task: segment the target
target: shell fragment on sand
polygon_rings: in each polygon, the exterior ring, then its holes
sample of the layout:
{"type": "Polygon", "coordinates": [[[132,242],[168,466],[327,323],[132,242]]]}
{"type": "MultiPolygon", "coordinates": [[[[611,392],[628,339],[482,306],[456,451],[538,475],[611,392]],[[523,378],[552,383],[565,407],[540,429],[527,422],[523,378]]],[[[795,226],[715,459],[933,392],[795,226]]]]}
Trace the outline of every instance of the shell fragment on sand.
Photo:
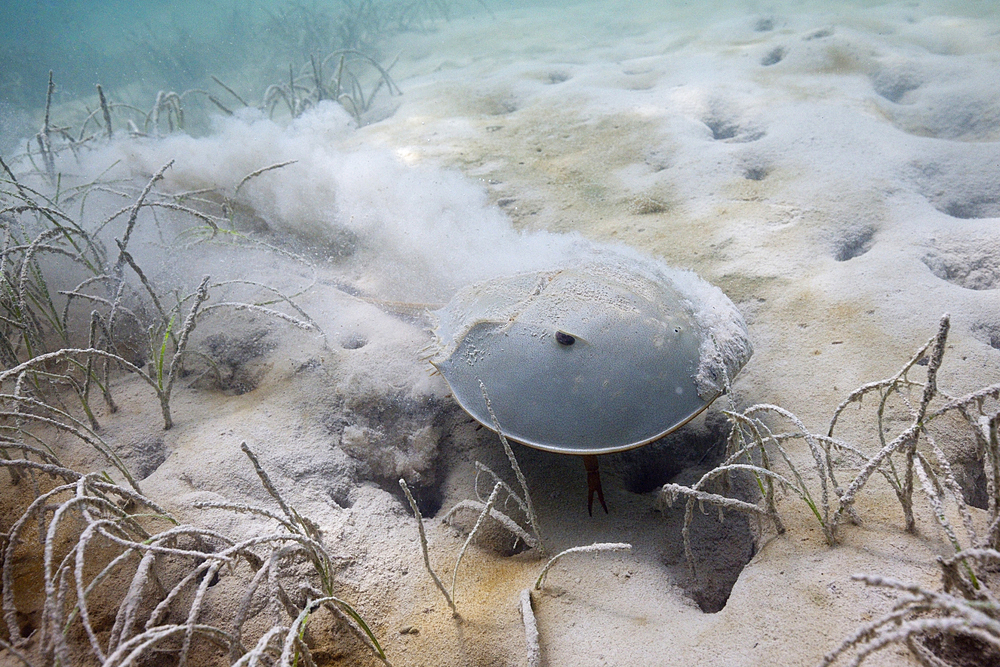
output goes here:
{"type": "Polygon", "coordinates": [[[643,445],[679,428],[702,411],[725,390],[726,378],[735,376],[752,354],[745,323],[732,302],[720,291],[691,273],[672,269],[652,260],[628,256],[613,256],[581,261],[579,265],[553,270],[522,273],[474,284],[461,290],[437,313],[437,349],[430,362],[443,374],[460,406],[489,428],[494,426],[481,390],[484,385],[504,435],[529,446],[554,452],[589,455],[620,451],[643,445]]]}

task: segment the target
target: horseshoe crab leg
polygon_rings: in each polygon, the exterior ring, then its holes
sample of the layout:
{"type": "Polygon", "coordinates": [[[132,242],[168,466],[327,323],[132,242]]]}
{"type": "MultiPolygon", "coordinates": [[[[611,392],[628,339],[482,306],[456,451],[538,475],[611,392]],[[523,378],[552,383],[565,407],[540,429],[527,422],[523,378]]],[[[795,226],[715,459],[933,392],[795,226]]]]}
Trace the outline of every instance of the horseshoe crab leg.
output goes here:
{"type": "Polygon", "coordinates": [[[598,458],[596,455],[585,455],[582,457],[587,472],[588,488],[588,514],[592,517],[592,508],[595,491],[599,501],[606,514],[609,513],[604,497],[600,478],[598,458]]]}

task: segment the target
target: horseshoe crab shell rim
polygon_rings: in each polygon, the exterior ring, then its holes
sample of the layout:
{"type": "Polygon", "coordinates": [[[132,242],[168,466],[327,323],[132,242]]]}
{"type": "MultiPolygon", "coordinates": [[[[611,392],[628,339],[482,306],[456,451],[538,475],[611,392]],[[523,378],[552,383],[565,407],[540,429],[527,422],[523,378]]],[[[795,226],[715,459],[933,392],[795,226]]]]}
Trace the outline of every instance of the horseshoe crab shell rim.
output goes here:
{"type": "Polygon", "coordinates": [[[679,430],[701,414],[718,398],[725,392],[717,393],[709,399],[699,408],[682,421],[676,423],[665,430],[644,440],[625,445],[600,448],[584,449],[533,442],[526,438],[510,433],[503,429],[503,424],[500,424],[500,431],[497,430],[496,424],[488,413],[484,420],[474,413],[470,408],[458,395],[453,392],[453,396],[461,408],[483,426],[493,432],[500,433],[506,438],[532,448],[554,453],[582,456],[612,454],[632,450],[652,443],[679,430]]]}
{"type": "Polygon", "coordinates": [[[742,317],[722,292],[688,272],[673,271],[656,262],[621,261],[585,262],[567,269],[517,274],[465,287],[438,314],[438,350],[431,362],[447,381],[458,404],[484,426],[525,445],[551,452],[584,455],[614,453],[645,445],[679,429],[704,410],[724,391],[724,377],[733,377],[752,354],[742,317]],[[497,424],[483,396],[483,386],[490,399],[497,424]]]}

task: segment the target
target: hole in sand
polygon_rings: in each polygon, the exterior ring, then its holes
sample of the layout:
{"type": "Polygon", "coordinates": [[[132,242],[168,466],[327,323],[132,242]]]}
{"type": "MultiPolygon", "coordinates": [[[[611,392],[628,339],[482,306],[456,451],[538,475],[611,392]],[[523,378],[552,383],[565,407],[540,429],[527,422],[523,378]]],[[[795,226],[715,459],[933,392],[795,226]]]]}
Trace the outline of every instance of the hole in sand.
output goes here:
{"type": "Polygon", "coordinates": [[[755,141],[765,136],[766,132],[754,126],[718,116],[711,116],[702,120],[712,132],[712,139],[720,141],[727,141],[731,143],[746,143],[755,141]]]}
{"type": "MultiPolygon", "coordinates": [[[[940,416],[928,425],[929,432],[941,448],[950,465],[952,473],[962,492],[964,502],[970,506],[982,509],[988,508],[987,479],[983,460],[980,455],[978,442],[975,435],[967,421],[957,413],[952,412],[940,416]]],[[[993,326],[991,335],[996,336],[1000,331],[1000,327],[993,326]]]]}
{"type": "MultiPolygon", "coordinates": [[[[664,511],[663,546],[660,558],[681,587],[694,599],[703,612],[714,613],[723,609],[739,575],[755,553],[754,536],[746,516],[729,511],[720,522],[719,511],[711,510],[705,513],[695,510],[690,530],[691,546],[695,562],[695,572],[692,577],[685,559],[682,534],[685,507],[683,501],[664,511]]],[[[626,489],[634,493],[643,494],[654,491],[668,481],[691,486],[723,458],[730,425],[722,413],[713,411],[702,421],[697,421],[650,445],[609,457],[606,467],[621,479],[626,489]]],[[[749,502],[757,501],[755,488],[749,478],[743,479],[733,476],[727,490],[713,489],[749,502]]]]}
{"type": "Polygon", "coordinates": [[[564,82],[571,78],[570,74],[564,71],[552,71],[554,72],[549,72],[543,82],[547,84],[556,84],[564,82]]]}
{"type": "Polygon", "coordinates": [[[743,175],[746,180],[760,181],[764,180],[770,173],[770,169],[763,166],[753,166],[745,169],[743,175]]]}
{"type": "Polygon", "coordinates": [[[904,79],[879,86],[876,78],[876,91],[891,101],[893,97],[897,97],[899,106],[882,109],[894,125],[901,130],[917,136],[956,140],[966,142],[994,142],[1000,139],[1000,96],[994,87],[963,73],[954,73],[949,76],[938,77],[942,80],[935,85],[928,83],[921,85],[919,94],[909,94],[915,82],[904,79]]]}
{"type": "Polygon", "coordinates": [[[990,238],[976,240],[965,239],[952,241],[944,240],[932,243],[932,247],[921,259],[934,275],[943,280],[967,289],[978,290],[988,290],[1000,287],[1000,241],[990,238]]]}
{"type": "Polygon", "coordinates": [[[957,155],[947,155],[944,159],[925,162],[915,161],[910,164],[913,180],[919,193],[937,210],[953,218],[966,219],[1000,218],[1000,172],[996,167],[996,160],[992,153],[969,150],[957,155]]]}
{"type": "Polygon", "coordinates": [[[246,331],[230,333],[219,332],[206,337],[202,345],[207,354],[216,364],[201,377],[214,380],[214,387],[230,394],[241,395],[255,390],[267,369],[263,361],[264,357],[277,346],[276,342],[267,338],[270,330],[266,328],[252,328],[246,331]]]}
{"type": "Polygon", "coordinates": [[[1000,350],[1000,324],[992,322],[980,322],[972,325],[971,330],[974,337],[979,340],[987,344],[994,349],[1000,350]]]}
{"type": "Polygon", "coordinates": [[[341,342],[341,346],[343,349],[354,350],[364,347],[368,342],[366,338],[359,334],[352,334],[346,338],[341,342]]]}
{"type": "Polygon", "coordinates": [[[38,615],[36,614],[27,615],[17,611],[16,617],[22,637],[29,637],[36,631],[36,625],[33,621],[33,617],[38,615]]]}
{"type": "Polygon", "coordinates": [[[757,19],[755,23],[753,28],[755,32],[766,32],[770,31],[774,29],[774,20],[769,17],[762,17],[757,19]]]}
{"type": "MultiPolygon", "coordinates": [[[[367,481],[375,483],[398,498],[405,508],[407,503],[398,484],[400,478],[405,478],[425,517],[432,517],[440,510],[443,499],[442,484],[446,476],[446,463],[438,453],[452,446],[452,432],[459,422],[467,419],[464,411],[451,401],[429,396],[412,396],[398,391],[383,394],[352,396],[342,403],[336,402],[321,422],[347,456],[351,469],[344,473],[344,479],[354,485],[367,481]]],[[[333,498],[342,504],[337,494],[333,498]]]]}
{"type": "Polygon", "coordinates": [[[834,259],[839,262],[847,261],[867,253],[872,248],[875,229],[871,227],[863,227],[857,229],[851,230],[844,234],[834,245],[834,259]]]}
{"type": "Polygon", "coordinates": [[[971,219],[1000,217],[1000,198],[995,195],[983,195],[961,200],[957,199],[948,201],[938,209],[952,217],[963,219],[971,219]]]}
{"type": "MultiPolygon", "coordinates": [[[[502,557],[510,557],[527,550],[528,546],[521,540],[517,538],[496,519],[489,517],[482,524],[477,531],[472,543],[480,547],[488,550],[502,557]]],[[[472,531],[481,512],[481,508],[465,507],[457,510],[447,521],[464,539],[472,531]]],[[[502,511],[521,525],[528,525],[525,517],[509,503],[502,511]]],[[[417,497],[418,505],[421,500],[417,497]]]]}
{"type": "Polygon", "coordinates": [[[835,31],[833,28],[821,28],[803,37],[803,41],[808,41],[825,38],[833,35],[835,31]]]}
{"type": "Polygon", "coordinates": [[[876,93],[888,101],[895,103],[905,103],[906,94],[919,88],[923,83],[923,77],[911,66],[901,66],[880,69],[872,78],[872,84],[876,93]]]}
{"type": "Polygon", "coordinates": [[[957,667],[979,667],[983,665],[1000,665],[1000,650],[976,638],[965,635],[951,635],[940,634],[916,640],[947,665],[957,667]]]}
{"type": "MultiPolygon", "coordinates": [[[[435,517],[442,508],[443,496],[440,484],[426,485],[418,485],[410,483],[409,486],[423,517],[435,517]]],[[[393,485],[386,484],[385,490],[398,497],[402,504],[409,510],[409,505],[397,482],[393,485]]],[[[442,475],[436,477],[444,477],[442,475]]]]}
{"type": "Polygon", "coordinates": [[[703,420],[693,422],[673,433],[645,446],[606,457],[608,462],[601,465],[615,471],[625,489],[632,493],[641,494],[653,491],[673,479],[684,470],[693,466],[710,464],[719,459],[725,448],[725,440],[729,432],[729,423],[721,413],[712,410],[703,420]]]}
{"type": "MultiPolygon", "coordinates": [[[[681,503],[670,512],[677,512],[676,518],[670,516],[672,538],[664,550],[661,559],[675,577],[681,587],[705,613],[716,613],[725,607],[739,575],[755,554],[755,541],[748,517],[742,513],[727,512],[721,520],[717,510],[711,508],[704,513],[695,508],[689,532],[695,570],[693,576],[685,559],[681,529],[684,510],[681,503]]],[[[750,502],[756,501],[751,481],[734,477],[726,495],[750,502]]],[[[674,480],[678,483],[689,485],[694,483],[708,468],[693,468],[674,480]]],[[[724,490],[716,487],[715,493],[724,490]]]]}
{"type": "Polygon", "coordinates": [[[778,46],[771,50],[761,59],[760,64],[765,67],[774,65],[782,61],[788,53],[784,47],[778,46]]]}
{"type": "Polygon", "coordinates": [[[167,451],[164,439],[157,435],[152,435],[120,443],[115,446],[116,452],[133,475],[140,481],[150,476],[166,459],[167,451]]]}
{"type": "Polygon", "coordinates": [[[731,139],[737,136],[739,130],[739,126],[727,120],[716,118],[709,118],[704,121],[712,132],[712,138],[715,140],[722,140],[731,139]]]}

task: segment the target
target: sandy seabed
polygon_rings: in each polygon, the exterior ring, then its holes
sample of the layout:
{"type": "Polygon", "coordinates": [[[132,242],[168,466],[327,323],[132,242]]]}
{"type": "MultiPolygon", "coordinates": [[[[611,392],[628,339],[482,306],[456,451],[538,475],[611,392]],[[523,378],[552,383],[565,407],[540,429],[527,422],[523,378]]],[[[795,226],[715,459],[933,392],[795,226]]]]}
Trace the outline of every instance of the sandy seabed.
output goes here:
{"type": "MultiPolygon", "coordinates": [[[[855,387],[894,374],[950,313],[952,326],[938,384],[956,396],[1000,381],[1000,65],[1000,17],[984,2],[982,14],[958,13],[956,3],[793,3],[757,9],[648,7],[640,13],[628,2],[498,10],[439,24],[433,33],[399,35],[394,76],[404,94],[382,97],[365,126],[356,129],[343,109],[327,104],[286,125],[249,115],[222,121],[209,137],[116,142],[85,157],[90,174],[120,159],[119,169],[148,175],[173,158],[163,188],[232,187],[255,168],[292,159],[297,163],[256,178],[244,191],[245,200],[276,235],[331,249],[317,281],[297,302],[329,335],[329,349],[307,335],[236,318],[221,327],[235,367],[254,379],[248,393],[181,387],[173,402],[176,427],[163,432],[155,399],[134,377],[118,380],[120,413],[99,416],[125,463],[143,468],[142,491],[176,514],[236,534],[250,534],[265,522],[190,508],[197,499],[270,503],[239,447],[247,441],[291,504],[318,523],[328,549],[342,560],[336,580],[378,635],[394,665],[522,665],[528,659],[518,598],[545,564],[534,549],[522,552],[495,526],[465,554],[456,582],[457,621],[423,567],[415,520],[395,483],[399,476],[411,481],[426,512],[431,561],[450,588],[451,568],[476,515],[468,511],[446,525],[432,517],[489,489],[476,475],[477,460],[515,483],[497,436],[471,422],[453,402],[446,384],[421,360],[431,339],[427,320],[383,303],[442,303],[464,283],[574,260],[580,244],[623,244],[695,272],[723,289],[747,319],[756,354],[734,383],[734,406],[773,403],[793,412],[814,432],[825,432],[835,408],[855,387]]],[[[926,504],[918,502],[916,534],[906,533],[898,504],[888,487],[873,483],[857,502],[861,525],[844,525],[832,548],[806,505],[789,493],[779,500],[784,534],[735,515],[695,514],[696,576],[687,571],[679,535],[684,508],[659,508],[656,489],[668,481],[690,484],[705,470],[702,454],[720,444],[727,401],[669,441],[602,462],[609,514],[586,512],[586,473],[577,459],[513,446],[535,502],[543,541],[549,553],[596,542],[628,542],[632,551],[567,556],[533,596],[543,665],[814,665],[857,627],[889,611],[896,596],[850,579],[856,572],[881,574],[932,588],[940,586],[936,557],[951,549],[926,504]]],[[[250,268],[265,281],[295,283],[300,269],[272,258],[250,268]]],[[[376,664],[352,638],[323,655],[330,664],[376,664]]],[[[917,664],[902,648],[887,648],[870,661],[882,665],[917,664]]],[[[844,429],[872,452],[878,445],[861,418],[844,429]]],[[[222,271],[209,255],[197,256],[187,272],[222,271]]],[[[67,464],[101,466],[85,452],[64,452],[67,464]]],[[[808,470],[809,451],[797,441],[790,454],[808,470]]],[[[256,260],[227,258],[225,268],[240,272],[256,260]]]]}

